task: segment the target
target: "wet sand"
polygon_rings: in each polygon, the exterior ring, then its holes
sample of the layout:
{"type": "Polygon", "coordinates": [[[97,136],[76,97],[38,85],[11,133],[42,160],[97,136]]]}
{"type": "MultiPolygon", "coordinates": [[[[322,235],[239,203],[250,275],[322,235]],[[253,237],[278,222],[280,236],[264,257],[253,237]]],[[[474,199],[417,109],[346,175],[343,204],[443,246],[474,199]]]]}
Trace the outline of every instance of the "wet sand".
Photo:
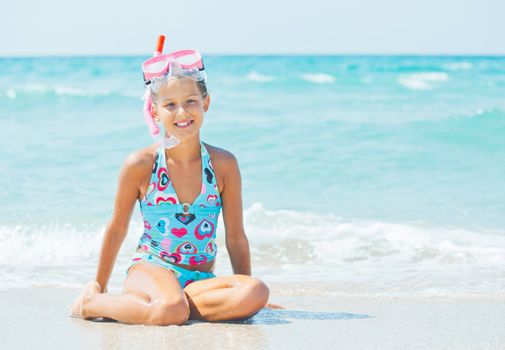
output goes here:
{"type": "Polygon", "coordinates": [[[505,349],[505,297],[486,298],[470,297],[383,297],[319,295],[301,290],[299,294],[291,292],[297,288],[276,285],[271,288],[271,302],[286,306],[285,310],[264,309],[252,318],[241,322],[212,323],[189,321],[187,325],[162,327],[126,325],[109,321],[86,321],[68,316],[68,310],[80,289],[57,287],[36,287],[24,289],[16,289],[0,292],[1,325],[0,340],[2,349],[53,349],[57,348],[76,349],[134,349],[144,347],[155,349],[169,348],[242,349],[465,349],[505,349]]]}

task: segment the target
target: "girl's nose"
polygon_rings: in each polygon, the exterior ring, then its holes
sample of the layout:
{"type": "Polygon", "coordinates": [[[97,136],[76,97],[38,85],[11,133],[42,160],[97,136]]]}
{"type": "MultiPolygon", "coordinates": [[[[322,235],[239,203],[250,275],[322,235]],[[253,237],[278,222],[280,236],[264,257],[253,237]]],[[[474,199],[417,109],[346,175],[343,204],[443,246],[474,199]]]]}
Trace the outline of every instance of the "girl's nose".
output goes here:
{"type": "Polygon", "coordinates": [[[186,110],[182,104],[181,103],[177,109],[177,111],[176,115],[178,116],[182,114],[186,114],[187,113],[186,110]]]}

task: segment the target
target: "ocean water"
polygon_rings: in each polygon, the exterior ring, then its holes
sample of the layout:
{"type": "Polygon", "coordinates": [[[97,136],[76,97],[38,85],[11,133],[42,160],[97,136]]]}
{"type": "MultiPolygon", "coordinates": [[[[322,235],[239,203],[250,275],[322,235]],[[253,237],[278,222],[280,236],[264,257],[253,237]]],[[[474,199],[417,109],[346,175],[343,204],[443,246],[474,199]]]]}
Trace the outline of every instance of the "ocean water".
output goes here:
{"type": "MultiPolygon", "coordinates": [[[[380,295],[505,295],[505,57],[299,56],[207,56],[205,60],[212,102],[201,133],[203,141],[230,150],[238,159],[242,174],[245,226],[252,250],[253,272],[268,282],[301,283],[321,293],[340,293],[380,295]]],[[[45,285],[80,285],[94,277],[103,231],[111,215],[119,167],[128,154],[151,143],[141,112],[143,88],[140,65],[146,57],[74,57],[66,58],[0,58],[0,248],[0,289],[45,285]]],[[[127,262],[142,232],[139,211],[135,208],[129,233],[119,255],[110,283],[111,291],[121,287],[127,262]]],[[[220,221],[217,274],[230,274],[231,269],[224,243],[224,224],[220,221]]]]}

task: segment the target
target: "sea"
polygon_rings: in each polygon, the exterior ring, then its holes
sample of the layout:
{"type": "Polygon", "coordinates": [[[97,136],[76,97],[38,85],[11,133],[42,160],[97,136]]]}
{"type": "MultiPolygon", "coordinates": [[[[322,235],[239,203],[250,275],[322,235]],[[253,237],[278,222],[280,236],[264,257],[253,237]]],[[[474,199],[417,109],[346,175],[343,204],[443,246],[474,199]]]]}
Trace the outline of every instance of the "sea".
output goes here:
{"type": "MultiPolygon", "coordinates": [[[[201,140],[232,152],[238,161],[242,178],[244,226],[251,247],[252,273],[269,284],[287,286],[278,292],[382,296],[505,296],[505,56],[480,57],[474,56],[221,56],[204,54],[211,104],[201,131],[201,140]]],[[[128,154],[153,143],[142,116],[144,86],[140,66],[149,55],[121,57],[0,57],[0,290],[46,286],[77,287],[94,278],[105,227],[111,219],[119,169],[128,154]]],[[[142,222],[137,205],[109,282],[109,291],[121,291],[128,262],[142,233],[142,222]]],[[[218,229],[217,275],[233,274],[226,248],[224,227],[221,216],[218,229]]]]}

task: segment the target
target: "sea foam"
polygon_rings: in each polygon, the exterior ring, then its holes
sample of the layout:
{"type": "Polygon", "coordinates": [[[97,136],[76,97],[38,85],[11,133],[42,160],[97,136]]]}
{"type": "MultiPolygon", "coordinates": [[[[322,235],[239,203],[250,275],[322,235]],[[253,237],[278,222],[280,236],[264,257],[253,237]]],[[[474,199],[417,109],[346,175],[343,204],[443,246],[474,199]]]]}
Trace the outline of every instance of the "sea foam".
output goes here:
{"type": "Polygon", "coordinates": [[[398,78],[398,83],[410,89],[415,90],[429,90],[433,88],[436,83],[440,83],[445,82],[449,79],[449,74],[442,72],[425,72],[423,73],[418,73],[403,75],[398,78]]]}
{"type": "MultiPolygon", "coordinates": [[[[455,228],[434,227],[427,225],[344,219],[336,215],[290,210],[267,210],[259,202],[244,211],[244,224],[250,245],[253,263],[256,271],[267,278],[282,282],[321,281],[347,281],[360,284],[362,289],[379,290],[384,288],[393,292],[416,292],[425,291],[472,293],[505,293],[505,282],[503,262],[505,258],[505,236],[503,232],[472,231],[455,228]]],[[[69,224],[33,228],[20,226],[0,228],[0,244],[6,248],[0,259],[3,280],[8,281],[21,280],[25,283],[40,283],[71,284],[79,281],[79,275],[92,277],[95,270],[105,227],[75,227],[69,224]],[[41,273],[41,271],[54,271],[54,273],[41,273]]],[[[119,275],[131,255],[142,232],[141,220],[133,219],[118,260],[119,275]]],[[[221,273],[230,269],[227,258],[224,227],[221,215],[217,235],[219,264],[223,265],[216,270],[221,273]]]]}
{"type": "Polygon", "coordinates": [[[317,73],[313,74],[305,74],[301,75],[302,79],[312,83],[322,84],[329,83],[334,83],[336,80],[334,76],[328,74],[322,73],[317,73]]]}
{"type": "Polygon", "coordinates": [[[452,62],[444,64],[442,66],[444,69],[452,71],[467,70],[468,70],[472,69],[473,65],[469,62],[464,61],[462,62],[452,62]]]}
{"type": "Polygon", "coordinates": [[[270,82],[275,80],[277,79],[273,76],[268,75],[260,74],[255,71],[251,71],[247,76],[247,79],[251,81],[258,82],[270,82]]]}
{"type": "MultiPolygon", "coordinates": [[[[447,265],[472,264],[481,266],[498,267],[505,259],[505,232],[473,231],[454,228],[443,228],[426,225],[343,219],[335,215],[291,210],[267,210],[261,203],[256,203],[244,212],[244,223],[251,245],[260,255],[265,254],[274,259],[293,261],[299,260],[298,251],[290,249],[294,241],[301,244],[313,261],[324,263],[338,263],[367,262],[371,264],[422,263],[437,265],[447,265]]],[[[61,263],[78,262],[92,257],[96,254],[101,242],[104,227],[94,226],[73,226],[69,224],[49,224],[45,226],[32,227],[19,225],[0,227],[0,240],[2,246],[9,247],[0,257],[0,264],[4,266],[25,263],[35,260],[40,264],[57,265],[61,263]]],[[[142,232],[142,227],[138,220],[132,220],[125,245],[133,246],[142,232]]],[[[218,242],[224,244],[224,226],[221,215],[218,230],[218,242]]]]}

